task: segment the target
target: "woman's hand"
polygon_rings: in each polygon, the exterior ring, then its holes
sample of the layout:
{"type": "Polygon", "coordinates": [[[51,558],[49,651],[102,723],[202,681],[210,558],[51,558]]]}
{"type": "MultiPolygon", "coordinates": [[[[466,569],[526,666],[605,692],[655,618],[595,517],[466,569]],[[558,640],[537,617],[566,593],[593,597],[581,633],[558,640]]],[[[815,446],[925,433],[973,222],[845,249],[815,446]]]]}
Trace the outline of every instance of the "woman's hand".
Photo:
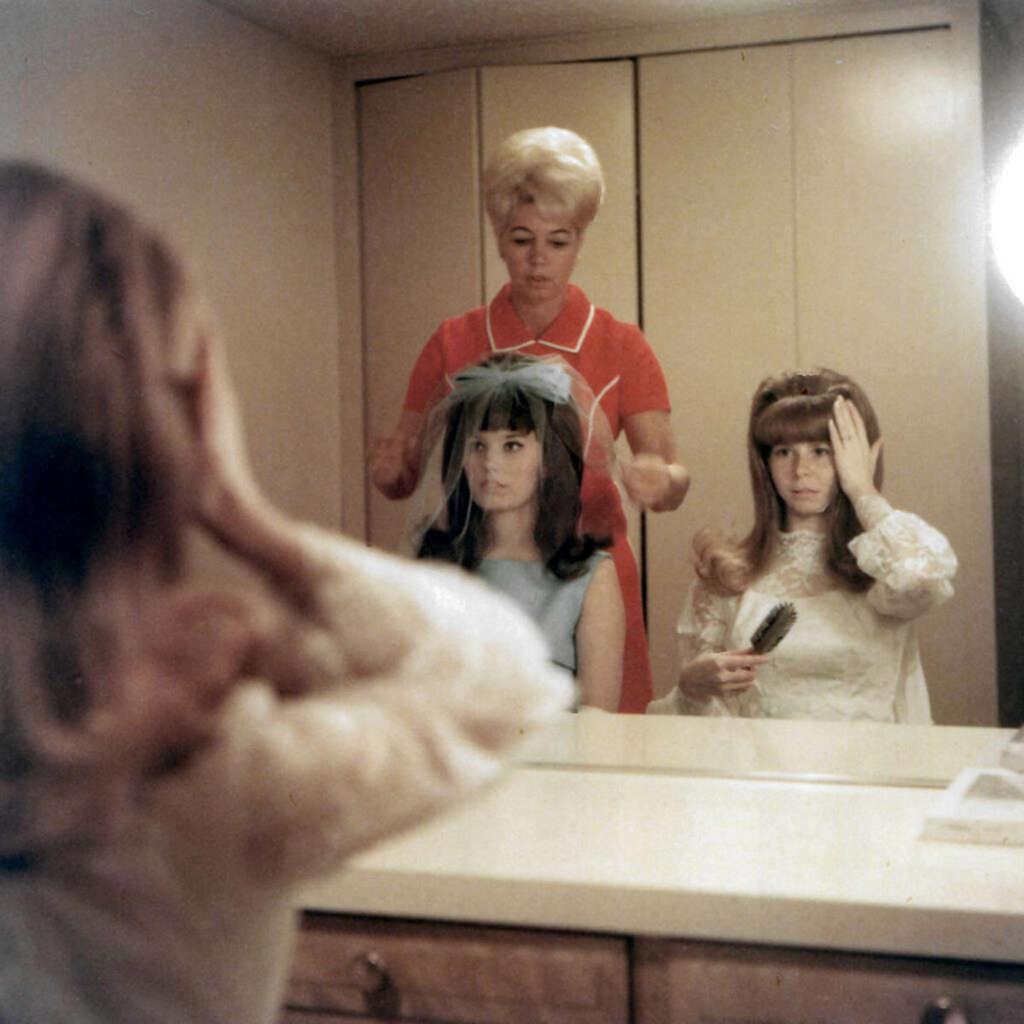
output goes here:
{"type": "Polygon", "coordinates": [[[873,444],[869,442],[863,418],[854,403],[839,395],[834,404],[832,417],[828,424],[830,439],[839,486],[851,501],[863,496],[877,493],[874,481],[874,475],[883,440],[879,437],[873,444]]]}
{"type": "Polygon", "coordinates": [[[684,495],[689,482],[685,469],[677,463],[670,464],[658,455],[647,453],[638,453],[630,463],[623,465],[621,470],[623,482],[628,495],[633,501],[645,508],[655,511],[669,510],[677,507],[682,498],[677,498],[681,491],[684,495]]]}
{"type": "Polygon", "coordinates": [[[252,567],[270,576],[281,587],[294,594],[304,590],[308,573],[304,561],[298,525],[272,505],[259,488],[249,463],[237,397],[222,344],[219,339],[212,335],[204,340],[198,353],[194,379],[191,383],[193,416],[197,432],[196,448],[199,468],[195,513],[195,520],[227,549],[252,567]]]}
{"type": "Polygon", "coordinates": [[[415,439],[408,439],[397,432],[375,440],[369,458],[369,470],[372,483],[382,494],[391,499],[398,499],[406,497],[414,490],[416,482],[415,473],[410,467],[415,439]]]}
{"type": "Polygon", "coordinates": [[[750,648],[740,651],[709,652],[698,657],[681,668],[678,685],[682,693],[692,701],[703,702],[715,696],[744,692],[756,683],[756,667],[768,660],[766,656],[754,654],[750,648]]]}
{"type": "Polygon", "coordinates": [[[371,482],[387,498],[396,500],[408,497],[416,488],[419,478],[420,428],[423,414],[404,410],[395,430],[390,434],[374,442],[368,460],[371,482]]]}
{"type": "Polygon", "coordinates": [[[197,497],[196,518],[224,543],[234,548],[233,538],[239,527],[239,519],[265,504],[250,466],[236,391],[233,384],[222,342],[212,334],[204,340],[197,354],[194,384],[194,414],[198,435],[197,447],[200,475],[197,497]]]}
{"type": "Polygon", "coordinates": [[[668,414],[660,410],[631,414],[623,419],[623,428],[634,457],[632,463],[622,467],[623,482],[630,498],[645,508],[657,512],[674,510],[681,504],[689,488],[690,476],[685,467],[678,462],[668,414]]]}

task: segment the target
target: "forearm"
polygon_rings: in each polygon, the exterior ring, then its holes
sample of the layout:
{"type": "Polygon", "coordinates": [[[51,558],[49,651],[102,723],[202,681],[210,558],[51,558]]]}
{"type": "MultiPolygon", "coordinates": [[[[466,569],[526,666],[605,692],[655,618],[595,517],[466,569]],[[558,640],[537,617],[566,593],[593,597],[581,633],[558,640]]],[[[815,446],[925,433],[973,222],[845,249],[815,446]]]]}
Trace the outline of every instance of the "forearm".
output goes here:
{"type": "Polygon", "coordinates": [[[515,607],[454,570],[401,565],[367,552],[360,585],[401,591],[401,601],[392,601],[392,622],[382,621],[383,606],[352,609],[352,621],[339,624],[346,657],[334,685],[308,696],[283,700],[264,686],[250,685],[237,692],[226,712],[219,744],[196,763],[195,775],[186,775],[167,788],[199,834],[223,834],[251,875],[268,882],[294,880],[334,867],[341,859],[389,833],[420,820],[461,795],[495,779],[501,769],[506,752],[529,728],[569,703],[569,678],[551,667],[539,632],[515,607]],[[359,638],[362,650],[347,646],[359,638]]]}

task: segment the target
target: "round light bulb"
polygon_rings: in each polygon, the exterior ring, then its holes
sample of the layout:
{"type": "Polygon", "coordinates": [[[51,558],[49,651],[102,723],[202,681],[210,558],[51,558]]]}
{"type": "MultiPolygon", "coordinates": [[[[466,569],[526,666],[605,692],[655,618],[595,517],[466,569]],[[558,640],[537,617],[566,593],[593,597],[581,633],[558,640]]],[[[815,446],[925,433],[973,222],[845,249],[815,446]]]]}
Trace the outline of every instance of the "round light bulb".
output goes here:
{"type": "Polygon", "coordinates": [[[1016,144],[1001,171],[993,191],[991,213],[991,240],[997,265],[1018,298],[1024,303],[1024,138],[1016,144]]]}

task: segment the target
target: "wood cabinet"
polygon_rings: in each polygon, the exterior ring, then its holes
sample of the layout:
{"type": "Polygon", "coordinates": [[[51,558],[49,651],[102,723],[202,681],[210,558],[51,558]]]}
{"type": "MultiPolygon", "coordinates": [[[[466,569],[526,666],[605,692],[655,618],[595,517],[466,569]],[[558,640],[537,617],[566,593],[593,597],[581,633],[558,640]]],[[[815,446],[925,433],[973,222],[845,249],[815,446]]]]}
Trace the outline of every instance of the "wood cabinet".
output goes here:
{"type": "Polygon", "coordinates": [[[625,938],[463,925],[413,923],[322,914],[306,914],[299,938],[281,1024],[351,1020],[429,1021],[436,1024],[617,1024],[628,1019],[628,958],[625,938]]]}
{"type": "Polygon", "coordinates": [[[1018,1024],[1024,1017],[1024,971],[1023,967],[670,940],[405,921],[313,913],[304,916],[281,1024],[327,1024],[331,1021],[428,1021],[432,1024],[944,1024],[1018,1024]]]}
{"type": "Polygon", "coordinates": [[[855,954],[850,955],[723,944],[647,939],[636,942],[633,972],[636,1023],[641,1024],[1014,1024],[1024,1019],[1024,969],[1019,967],[855,954]]]}

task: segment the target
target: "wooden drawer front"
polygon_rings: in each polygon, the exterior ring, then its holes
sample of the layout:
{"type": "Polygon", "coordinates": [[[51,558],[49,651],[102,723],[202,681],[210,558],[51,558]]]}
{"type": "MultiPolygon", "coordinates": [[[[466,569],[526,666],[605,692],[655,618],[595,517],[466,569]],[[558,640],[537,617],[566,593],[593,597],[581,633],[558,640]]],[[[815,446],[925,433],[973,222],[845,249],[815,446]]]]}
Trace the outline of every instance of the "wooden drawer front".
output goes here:
{"type": "MultiPolygon", "coordinates": [[[[628,1017],[628,947],[624,939],[511,929],[375,920],[337,915],[307,914],[300,932],[286,999],[287,1010],[362,1015],[375,1020],[457,1022],[487,1024],[626,1024],[628,1017]]],[[[292,1020],[308,1019],[298,1013],[292,1020]]]]}
{"type": "Polygon", "coordinates": [[[649,1024],[915,1024],[921,1024],[926,1009],[941,997],[948,997],[964,1010],[968,1024],[1021,1024],[1024,1020],[1024,967],[988,965],[851,954],[838,954],[663,940],[639,940],[635,950],[634,979],[637,1020],[649,1024]]]}

